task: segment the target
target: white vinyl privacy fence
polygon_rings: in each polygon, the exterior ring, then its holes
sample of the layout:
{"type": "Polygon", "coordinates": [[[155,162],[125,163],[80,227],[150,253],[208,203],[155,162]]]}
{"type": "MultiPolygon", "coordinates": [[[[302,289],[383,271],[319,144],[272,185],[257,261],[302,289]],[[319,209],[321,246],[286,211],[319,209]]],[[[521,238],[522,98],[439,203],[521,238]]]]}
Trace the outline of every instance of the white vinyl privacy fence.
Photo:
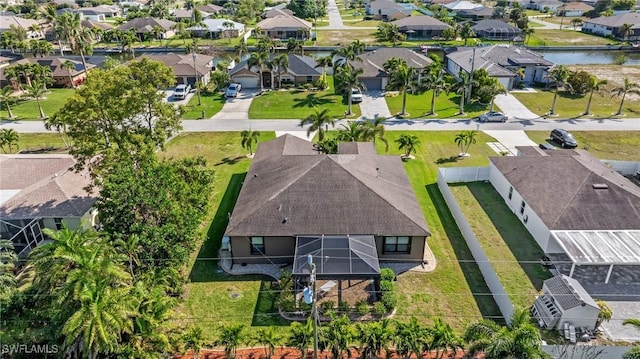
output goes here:
{"type": "Polygon", "coordinates": [[[636,174],[640,169],[640,162],[634,161],[627,161],[605,160],[601,160],[602,163],[613,170],[622,174],[623,175],[628,176],[636,174]]]}
{"type": "Polygon", "coordinates": [[[455,168],[439,168],[437,182],[439,188],[476,262],[486,283],[506,322],[508,323],[514,311],[514,307],[481,245],[456,200],[448,185],[448,182],[468,182],[488,180],[489,176],[489,167],[459,167],[455,168]]]}

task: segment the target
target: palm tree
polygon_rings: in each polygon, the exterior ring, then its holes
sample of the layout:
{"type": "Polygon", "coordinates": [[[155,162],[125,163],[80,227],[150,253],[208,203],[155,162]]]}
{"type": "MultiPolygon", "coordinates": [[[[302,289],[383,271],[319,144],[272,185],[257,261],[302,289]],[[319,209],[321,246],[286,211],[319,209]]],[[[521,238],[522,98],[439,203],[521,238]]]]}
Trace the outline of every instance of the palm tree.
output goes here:
{"type": "Polygon", "coordinates": [[[388,346],[392,340],[393,336],[393,332],[389,325],[389,319],[385,319],[378,322],[367,322],[356,324],[357,338],[360,344],[359,352],[362,358],[362,359],[373,358],[377,358],[382,356],[382,352],[389,354],[388,346]]]}
{"type": "Polygon", "coordinates": [[[634,34],[633,24],[625,23],[619,27],[619,36],[623,38],[624,41],[627,41],[629,37],[630,36],[634,34]]]}
{"type": "Polygon", "coordinates": [[[243,331],[244,327],[243,325],[237,325],[231,324],[229,325],[224,325],[220,330],[217,340],[214,341],[214,345],[223,346],[226,358],[229,359],[235,358],[237,348],[243,343],[244,339],[243,331]]]}
{"type": "Polygon", "coordinates": [[[283,343],[283,337],[277,333],[273,325],[266,328],[262,328],[256,331],[254,340],[265,347],[265,355],[267,359],[270,359],[273,354],[275,354],[275,348],[283,343]]]}
{"type": "Polygon", "coordinates": [[[327,81],[326,80],[327,73],[326,72],[326,68],[333,65],[333,58],[330,56],[326,56],[315,59],[317,64],[316,67],[322,67],[323,70],[322,75],[323,80],[327,81]]]}
{"type": "Polygon", "coordinates": [[[395,331],[393,337],[393,341],[397,354],[403,358],[408,359],[413,356],[420,358],[425,348],[425,340],[427,337],[427,329],[422,326],[415,317],[411,317],[409,322],[404,322],[396,321],[395,326],[395,331]]]}
{"type": "Polygon", "coordinates": [[[182,338],[184,342],[185,346],[185,350],[187,351],[191,350],[193,354],[193,358],[198,358],[201,349],[204,343],[203,333],[201,328],[197,326],[195,327],[189,328],[182,338]]]}
{"type": "Polygon", "coordinates": [[[471,26],[471,22],[465,22],[465,23],[460,29],[459,33],[461,37],[464,41],[465,42],[465,46],[467,46],[468,40],[470,38],[471,38],[475,37],[475,33],[471,26]]]}
{"type": "Polygon", "coordinates": [[[313,344],[313,330],[312,321],[309,317],[305,323],[293,322],[290,327],[290,336],[288,340],[287,345],[294,347],[299,350],[301,354],[301,358],[305,358],[309,347],[313,344]]]}
{"type": "Polygon", "coordinates": [[[548,75],[549,79],[553,81],[555,86],[555,91],[551,107],[549,111],[549,115],[555,115],[555,109],[559,88],[563,86],[566,82],[570,74],[570,70],[564,65],[555,66],[549,70],[548,75]]]}
{"type": "Polygon", "coordinates": [[[310,115],[304,119],[300,121],[300,127],[304,127],[306,125],[310,125],[307,130],[307,136],[310,136],[311,132],[318,131],[318,140],[323,141],[325,136],[325,132],[328,128],[328,124],[335,128],[335,120],[330,114],[328,109],[324,109],[320,111],[318,109],[314,109],[314,113],[310,115]]]}
{"type": "Polygon", "coordinates": [[[14,271],[15,265],[18,261],[18,257],[14,250],[13,244],[10,240],[4,239],[0,239],[0,299],[8,297],[13,291],[16,285],[16,280],[14,271]]]}
{"type": "Polygon", "coordinates": [[[639,330],[640,330],[640,319],[626,319],[623,321],[623,325],[629,325],[633,326],[639,330]]]}
{"type": "Polygon", "coordinates": [[[399,91],[403,96],[401,116],[407,115],[406,108],[406,102],[407,90],[413,89],[413,86],[415,74],[415,69],[407,65],[406,61],[404,59],[396,58],[390,58],[384,65],[385,71],[390,74],[388,86],[393,89],[399,91]]]}
{"type": "Polygon", "coordinates": [[[243,56],[248,53],[248,48],[245,40],[244,37],[242,37],[237,45],[234,47],[237,54],[238,61],[241,61],[243,56]]]}
{"type": "Polygon", "coordinates": [[[232,38],[231,32],[230,30],[234,29],[234,23],[230,21],[224,21],[222,24],[224,31],[225,36],[228,37],[229,41],[230,44],[231,42],[231,36],[232,38]]]}
{"type": "Polygon", "coordinates": [[[613,312],[611,308],[607,303],[606,301],[601,300],[597,300],[596,303],[600,309],[596,323],[595,329],[596,328],[598,328],[603,322],[607,322],[612,319],[613,313],[613,312]]]}
{"type": "Polygon", "coordinates": [[[13,93],[14,92],[12,87],[10,84],[0,89],[0,102],[3,103],[7,110],[8,114],[8,119],[14,119],[15,117],[12,112],[11,105],[15,100],[13,93]]]}
{"type": "Polygon", "coordinates": [[[18,90],[22,90],[22,84],[20,80],[20,72],[18,66],[9,66],[4,69],[4,73],[5,79],[9,81],[9,83],[7,86],[13,87],[14,84],[16,86],[18,90]]]}
{"type": "Polygon", "coordinates": [[[341,124],[342,130],[341,128],[337,136],[339,141],[348,142],[356,142],[364,140],[363,137],[365,133],[365,128],[363,122],[353,121],[347,121],[347,124],[341,124]]]}
{"type": "Polygon", "coordinates": [[[269,53],[262,51],[251,53],[250,57],[247,62],[250,69],[254,66],[258,68],[260,87],[261,91],[264,90],[263,81],[263,67],[268,65],[269,59],[269,53]]]}
{"type": "Polygon", "coordinates": [[[490,78],[490,82],[480,87],[478,91],[479,95],[485,95],[491,98],[490,105],[490,111],[494,111],[494,103],[495,97],[499,94],[506,94],[507,92],[506,88],[495,78],[490,78]]]}
{"type": "Polygon", "coordinates": [[[570,21],[572,22],[570,22],[573,27],[573,28],[575,31],[577,27],[582,25],[583,24],[583,20],[579,18],[575,18],[570,21]]]}
{"type": "Polygon", "coordinates": [[[587,90],[590,91],[589,99],[587,105],[584,115],[591,115],[590,110],[592,99],[593,93],[596,91],[600,92],[602,86],[607,84],[608,82],[609,81],[603,79],[603,80],[598,79],[595,75],[590,75],[587,84],[587,90]]]}
{"type": "Polygon", "coordinates": [[[469,91],[469,88],[472,87],[475,82],[467,72],[461,72],[459,76],[459,81],[454,85],[453,89],[455,93],[460,95],[459,110],[458,115],[465,115],[464,109],[465,99],[467,95],[467,91],[469,91]]]}
{"type": "Polygon", "coordinates": [[[355,333],[349,319],[346,315],[343,315],[338,318],[332,315],[330,322],[329,322],[321,328],[320,337],[320,342],[323,348],[327,349],[331,352],[333,359],[339,359],[343,357],[343,353],[348,352],[350,348],[349,346],[355,338],[355,333]]]}
{"type": "Polygon", "coordinates": [[[294,53],[294,54],[298,53],[302,55],[304,55],[303,41],[296,40],[295,38],[289,38],[286,46],[287,48],[287,53],[294,53]]]}
{"type": "Polygon", "coordinates": [[[277,67],[278,85],[279,88],[282,88],[282,78],[281,80],[282,73],[287,71],[289,66],[289,56],[286,54],[279,54],[281,55],[275,57],[271,62],[273,66],[277,67]]]}
{"type": "Polygon", "coordinates": [[[47,117],[44,112],[40,101],[46,92],[46,88],[44,87],[44,83],[38,80],[33,80],[31,85],[26,85],[26,90],[28,95],[36,100],[39,111],[39,119],[46,119],[47,117]]]}
{"type": "Polygon", "coordinates": [[[443,71],[444,65],[439,61],[434,61],[429,65],[427,74],[425,79],[423,83],[427,89],[432,91],[430,103],[431,103],[430,110],[427,115],[435,116],[435,101],[436,97],[440,95],[442,91],[448,91],[449,85],[444,79],[443,75],[443,71]]]}
{"type": "Polygon", "coordinates": [[[389,143],[385,135],[385,129],[384,122],[388,119],[376,115],[371,121],[367,121],[363,123],[363,127],[362,140],[367,141],[373,141],[375,147],[376,139],[380,139],[385,145],[385,152],[388,152],[389,147],[389,143]]]}
{"type": "Polygon", "coordinates": [[[454,141],[459,147],[461,151],[460,156],[461,157],[467,156],[469,149],[471,145],[476,143],[476,130],[466,130],[468,131],[463,131],[457,134],[454,141]]]}
{"type": "Polygon", "coordinates": [[[350,66],[342,66],[337,68],[335,78],[339,86],[338,90],[342,91],[342,92],[347,94],[348,108],[346,115],[352,115],[352,89],[355,88],[361,89],[364,87],[360,81],[359,77],[365,72],[362,68],[355,69],[350,66]]]}
{"type": "Polygon", "coordinates": [[[60,40],[68,43],[72,51],[80,55],[83,66],[83,71],[86,75],[87,69],[85,55],[87,51],[91,51],[90,45],[93,40],[93,34],[86,28],[82,26],[81,21],[82,21],[79,13],[65,13],[59,16],[54,31],[60,40]]]}
{"type": "Polygon", "coordinates": [[[535,29],[534,28],[527,25],[523,30],[522,28],[522,34],[524,37],[524,41],[525,45],[528,44],[529,41],[532,34],[533,35],[535,33],[535,29]]]}
{"type": "Polygon", "coordinates": [[[531,324],[528,310],[525,308],[517,308],[514,312],[511,322],[511,328],[502,327],[490,320],[484,319],[468,326],[463,337],[468,344],[468,354],[473,355],[480,352],[484,352],[485,358],[490,359],[515,358],[538,358],[545,357],[541,348],[541,339],[539,330],[531,324]]]}
{"type": "Polygon", "coordinates": [[[400,150],[404,150],[403,158],[411,158],[412,153],[416,154],[417,148],[420,144],[420,139],[416,135],[402,134],[395,142],[397,143],[400,150]]]}
{"type": "Polygon", "coordinates": [[[614,115],[622,115],[622,110],[626,95],[629,93],[634,93],[632,94],[640,95],[640,83],[631,82],[628,78],[625,78],[622,86],[614,88],[611,92],[616,96],[621,97],[620,104],[618,110],[614,115]]]}
{"type": "Polygon", "coordinates": [[[260,39],[256,45],[257,50],[260,52],[264,52],[271,53],[275,51],[276,45],[273,39],[272,39],[268,37],[263,37],[265,38],[260,38],[260,39]]]}
{"type": "Polygon", "coordinates": [[[66,60],[61,67],[67,70],[68,75],[69,79],[69,83],[70,87],[74,88],[76,87],[74,82],[73,80],[72,71],[75,70],[75,65],[72,61],[66,60]]]}
{"type": "Polygon", "coordinates": [[[0,132],[0,146],[4,153],[13,153],[13,148],[19,149],[19,142],[20,138],[18,133],[13,129],[2,129],[0,132]],[[8,149],[8,152],[5,149],[5,145],[8,149]]]}
{"type": "Polygon", "coordinates": [[[332,52],[331,56],[337,56],[342,60],[334,62],[334,65],[338,65],[343,66],[348,65],[352,61],[362,61],[362,59],[358,56],[364,51],[365,45],[357,39],[350,44],[345,46],[340,47],[332,52]]]}
{"type": "Polygon", "coordinates": [[[436,359],[441,359],[450,348],[454,353],[457,349],[462,347],[460,338],[456,335],[451,326],[440,318],[436,317],[434,320],[434,325],[431,329],[431,341],[428,348],[436,350],[436,359]],[[442,352],[438,352],[441,350],[442,348],[442,352]]]}
{"type": "Polygon", "coordinates": [[[241,133],[241,143],[242,147],[246,149],[250,152],[249,156],[253,156],[253,151],[252,151],[254,143],[255,144],[257,144],[259,136],[260,136],[260,132],[256,131],[247,130],[243,130],[241,133]]]}

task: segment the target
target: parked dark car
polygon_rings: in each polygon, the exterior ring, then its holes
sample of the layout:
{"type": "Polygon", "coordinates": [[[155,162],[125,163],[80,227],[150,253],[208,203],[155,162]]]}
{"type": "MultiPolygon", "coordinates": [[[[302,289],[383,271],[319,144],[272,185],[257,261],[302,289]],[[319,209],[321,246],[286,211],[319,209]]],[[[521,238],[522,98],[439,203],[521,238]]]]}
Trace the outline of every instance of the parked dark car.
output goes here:
{"type": "Polygon", "coordinates": [[[550,135],[550,139],[558,143],[563,147],[567,147],[574,148],[578,146],[578,142],[575,139],[571,133],[564,129],[553,129],[550,135]]]}

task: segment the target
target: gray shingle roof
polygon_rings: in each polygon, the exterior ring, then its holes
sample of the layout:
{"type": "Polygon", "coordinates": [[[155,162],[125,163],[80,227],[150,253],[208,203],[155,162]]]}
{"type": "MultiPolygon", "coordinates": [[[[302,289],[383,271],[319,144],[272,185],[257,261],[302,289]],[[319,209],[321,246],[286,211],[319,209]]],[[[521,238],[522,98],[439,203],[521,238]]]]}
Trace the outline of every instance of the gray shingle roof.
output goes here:
{"type": "MultiPolygon", "coordinates": [[[[194,63],[192,55],[190,54],[162,53],[164,54],[145,54],[149,59],[161,62],[167,66],[172,68],[176,76],[194,76],[194,63]]],[[[211,71],[211,62],[214,58],[208,55],[198,54],[196,60],[196,66],[199,75],[204,75],[211,71]]]]}
{"type": "Polygon", "coordinates": [[[4,193],[0,199],[0,217],[6,219],[29,219],[39,217],[79,217],[85,214],[92,206],[96,199],[96,195],[87,193],[83,188],[90,184],[90,177],[85,173],[76,173],[68,169],[76,163],[72,157],[67,155],[0,155],[0,193],[4,193]],[[18,191],[10,197],[5,195],[12,192],[18,191]]]}
{"type": "Polygon", "coordinates": [[[491,157],[490,160],[507,179],[517,192],[521,194],[527,204],[541,219],[550,230],[595,230],[640,229],[640,189],[623,176],[607,167],[598,160],[582,150],[571,151],[566,155],[543,156],[491,157]],[[607,184],[609,189],[594,189],[593,184],[607,184]]]}
{"type": "Polygon", "coordinates": [[[226,236],[294,236],[298,234],[355,234],[429,236],[429,230],[406,174],[401,159],[397,156],[383,156],[368,154],[353,155],[349,154],[327,155],[318,154],[310,142],[286,134],[274,140],[260,144],[245,180],[226,231],[226,236]]]}
{"type": "Polygon", "coordinates": [[[602,16],[597,18],[584,20],[584,24],[589,23],[600,25],[615,27],[619,27],[626,23],[633,25],[632,29],[640,29],[640,13],[626,13],[621,15],[609,16],[602,16]]]}
{"type": "MultiPolygon", "coordinates": [[[[287,72],[292,74],[295,76],[317,76],[321,74],[321,70],[316,67],[317,63],[312,57],[299,55],[295,54],[288,54],[289,60],[289,64],[287,72]]],[[[248,67],[248,60],[245,60],[238,63],[228,74],[233,75],[238,72],[248,67]]],[[[275,54],[270,54],[270,59],[272,59],[278,55],[275,54]]],[[[257,68],[254,69],[257,75],[257,68]]]]}
{"type": "Polygon", "coordinates": [[[401,31],[412,30],[418,31],[419,30],[442,30],[446,28],[450,28],[451,26],[439,20],[427,15],[421,16],[411,16],[401,19],[390,22],[397,26],[401,31]]]}
{"type": "Polygon", "coordinates": [[[588,305],[595,308],[600,308],[594,300],[586,291],[578,281],[565,275],[560,274],[544,281],[544,285],[548,288],[550,294],[554,299],[556,304],[560,306],[565,311],[579,306],[588,305]]]}
{"type": "Polygon", "coordinates": [[[417,69],[421,69],[432,62],[430,58],[406,48],[379,48],[379,49],[361,54],[360,57],[363,61],[351,61],[350,64],[355,68],[360,68],[364,69],[363,77],[385,77],[389,75],[384,70],[384,63],[393,58],[401,58],[405,60],[409,66],[417,69]]]}
{"type": "Polygon", "coordinates": [[[132,29],[136,31],[141,30],[151,29],[155,26],[159,26],[161,28],[166,31],[172,29],[176,24],[175,22],[165,19],[159,19],[148,17],[144,18],[139,18],[133,19],[123,24],[119,28],[120,30],[125,31],[132,29]]]}
{"type": "Polygon", "coordinates": [[[533,64],[541,66],[553,66],[553,63],[543,58],[542,56],[535,53],[522,47],[506,45],[495,45],[484,47],[476,47],[474,56],[474,48],[463,48],[445,56],[451,61],[454,61],[467,72],[471,72],[471,64],[469,59],[474,58],[474,69],[486,69],[490,75],[499,77],[510,76],[517,76],[514,72],[506,68],[507,67],[529,64],[533,64]]]}
{"type": "Polygon", "coordinates": [[[485,19],[487,20],[482,20],[475,23],[472,28],[475,32],[482,31],[494,31],[501,30],[504,32],[521,33],[520,29],[503,21],[495,19],[485,19]]]}

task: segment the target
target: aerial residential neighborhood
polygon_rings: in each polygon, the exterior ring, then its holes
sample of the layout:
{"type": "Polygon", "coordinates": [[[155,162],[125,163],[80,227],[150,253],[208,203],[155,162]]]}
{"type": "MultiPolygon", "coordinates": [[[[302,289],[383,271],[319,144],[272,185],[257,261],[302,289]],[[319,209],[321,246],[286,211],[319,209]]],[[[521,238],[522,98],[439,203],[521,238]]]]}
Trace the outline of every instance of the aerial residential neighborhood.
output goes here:
{"type": "Polygon", "coordinates": [[[0,358],[290,358],[533,358],[640,359],[640,2],[633,0],[528,1],[394,0],[260,1],[256,0],[55,1],[0,0],[0,358]]]}

